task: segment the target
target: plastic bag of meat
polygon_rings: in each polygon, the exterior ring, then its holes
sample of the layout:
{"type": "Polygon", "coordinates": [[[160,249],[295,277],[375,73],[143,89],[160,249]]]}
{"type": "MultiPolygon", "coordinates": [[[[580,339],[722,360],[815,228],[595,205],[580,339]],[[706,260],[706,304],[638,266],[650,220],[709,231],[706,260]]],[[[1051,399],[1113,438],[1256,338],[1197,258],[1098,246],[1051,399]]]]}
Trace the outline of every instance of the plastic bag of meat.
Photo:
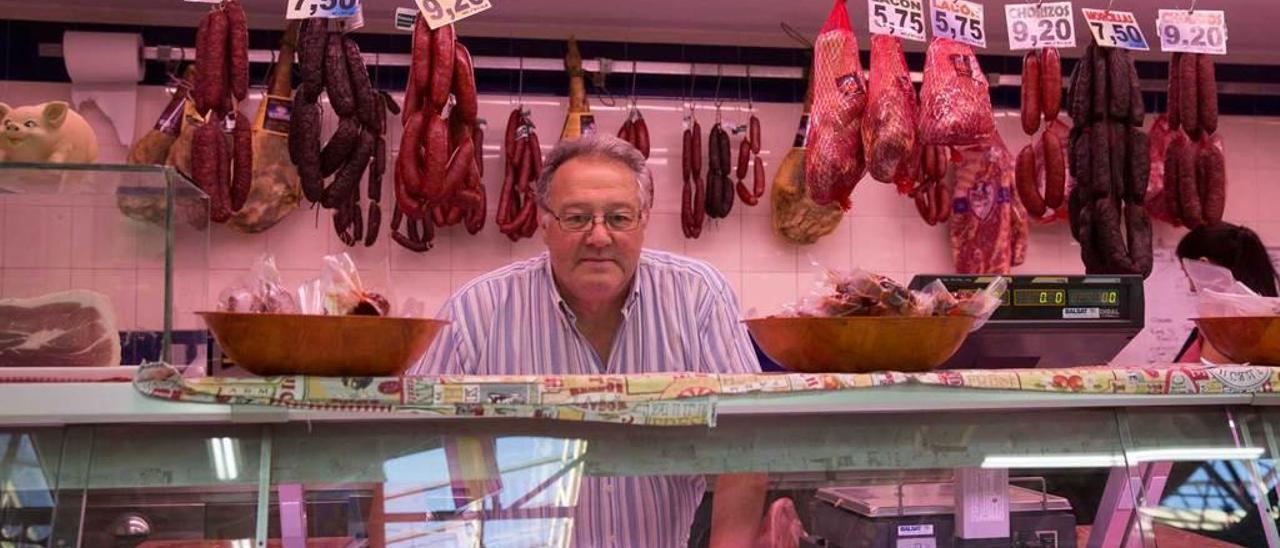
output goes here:
{"type": "Polygon", "coordinates": [[[218,306],[219,311],[257,313],[298,313],[298,306],[292,292],[285,288],[272,254],[263,254],[251,265],[250,270],[231,285],[225,288],[219,293],[218,306]]]}
{"type": "Polygon", "coordinates": [[[909,167],[915,142],[916,95],[902,49],[900,40],[896,37],[876,34],[872,38],[868,102],[862,128],[868,170],[875,180],[886,183],[896,182],[909,167]]]}
{"type": "Polygon", "coordinates": [[[959,149],[961,160],[947,176],[952,179],[954,191],[953,210],[949,226],[956,272],[971,274],[1008,274],[1013,264],[1015,211],[1014,206],[1014,158],[998,134],[993,133],[985,145],[959,149]]]}
{"type": "Polygon", "coordinates": [[[862,144],[861,124],[867,101],[866,87],[858,54],[857,40],[850,27],[844,0],[836,0],[826,22],[814,45],[813,76],[813,102],[807,147],[805,178],[811,199],[819,205],[839,204],[845,211],[851,207],[849,197],[854,187],[865,173],[865,159],[862,144]]]}
{"type": "Polygon", "coordinates": [[[328,315],[358,315],[389,316],[391,311],[390,302],[383,294],[369,290],[370,286],[363,282],[359,271],[347,253],[324,256],[320,282],[320,290],[324,296],[323,303],[324,313],[328,315]]]}
{"type": "Polygon", "coordinates": [[[918,137],[924,144],[958,146],[981,144],[995,131],[992,106],[987,81],[971,48],[967,45],[947,39],[935,39],[928,48],[920,99],[919,130],[918,137]]]}

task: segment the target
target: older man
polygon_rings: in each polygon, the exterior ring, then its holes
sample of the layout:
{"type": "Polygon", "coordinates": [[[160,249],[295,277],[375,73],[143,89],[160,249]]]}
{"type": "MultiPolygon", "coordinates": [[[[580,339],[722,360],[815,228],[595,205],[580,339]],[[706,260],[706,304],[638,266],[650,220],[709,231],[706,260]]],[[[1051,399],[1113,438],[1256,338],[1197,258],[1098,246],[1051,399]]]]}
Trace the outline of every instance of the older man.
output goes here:
{"type": "MultiPolygon", "coordinates": [[[[460,289],[445,305],[441,317],[451,321],[416,372],[420,374],[626,374],[668,372],[739,373],[758,372],[760,367],[744,327],[739,322],[739,302],[720,272],[704,263],[672,254],[642,249],[653,195],[653,183],[642,156],[627,142],[602,134],[560,143],[548,156],[536,189],[547,253],[483,275],[460,289]]],[[[706,487],[702,476],[587,478],[583,483],[575,529],[575,546],[686,546],[693,516],[706,487]]],[[[765,496],[763,477],[755,475],[718,476],[712,522],[712,545],[750,546],[765,496]]]]}

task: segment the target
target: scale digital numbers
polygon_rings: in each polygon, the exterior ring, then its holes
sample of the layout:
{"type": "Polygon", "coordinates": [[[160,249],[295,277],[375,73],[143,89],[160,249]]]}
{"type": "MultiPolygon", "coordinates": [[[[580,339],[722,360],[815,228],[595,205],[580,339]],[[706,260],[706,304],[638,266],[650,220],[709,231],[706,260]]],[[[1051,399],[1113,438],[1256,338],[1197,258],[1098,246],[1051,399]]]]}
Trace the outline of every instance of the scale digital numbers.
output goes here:
{"type": "Polygon", "coordinates": [[[1005,6],[1007,30],[1012,50],[1046,48],[1072,48],[1076,46],[1072,2],[1049,2],[1037,4],[1010,4],[1005,6]]]}
{"type": "Polygon", "coordinates": [[[1097,44],[1104,47],[1115,47],[1132,50],[1146,51],[1150,49],[1146,39],[1134,15],[1130,12],[1083,8],[1082,13],[1097,44]]]}
{"type": "Polygon", "coordinates": [[[1070,291],[1068,301],[1068,305],[1072,307],[1098,307],[1103,306],[1114,307],[1119,305],[1119,291],[1115,289],[1080,289],[1070,291]]]}
{"type": "Polygon", "coordinates": [[[964,0],[931,0],[933,34],[937,37],[949,38],[972,46],[986,48],[986,39],[984,29],[984,10],[981,4],[964,0]]]}
{"type": "Polygon", "coordinates": [[[415,0],[429,27],[433,30],[490,9],[492,6],[489,0],[415,0]]]}
{"type": "Polygon", "coordinates": [[[1227,53],[1227,34],[1224,11],[1194,11],[1161,9],[1158,13],[1157,26],[1162,52],[1181,52],[1223,55],[1227,53]]]}
{"type": "Polygon", "coordinates": [[[344,18],[356,16],[360,8],[360,0],[288,0],[286,19],[325,18],[344,18]]]}
{"type": "Polygon", "coordinates": [[[1014,289],[1013,303],[1015,307],[1032,306],[1050,306],[1057,307],[1066,306],[1066,290],[1062,289],[1014,289]]]}
{"type": "Polygon", "coordinates": [[[926,38],[924,11],[924,0],[868,0],[869,26],[871,32],[875,34],[884,34],[910,40],[924,42],[926,38]]]}

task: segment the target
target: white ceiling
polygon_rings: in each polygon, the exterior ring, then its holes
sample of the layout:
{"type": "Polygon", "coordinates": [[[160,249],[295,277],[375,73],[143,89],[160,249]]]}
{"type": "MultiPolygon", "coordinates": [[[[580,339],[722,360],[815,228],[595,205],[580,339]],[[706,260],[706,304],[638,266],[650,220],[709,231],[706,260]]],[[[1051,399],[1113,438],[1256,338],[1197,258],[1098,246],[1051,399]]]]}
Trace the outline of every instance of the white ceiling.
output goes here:
{"type": "MultiPolygon", "coordinates": [[[[829,0],[648,0],[642,2],[609,0],[491,0],[494,9],[461,22],[458,28],[463,35],[561,39],[572,33],[583,39],[618,41],[776,46],[788,47],[797,45],[780,30],[779,23],[786,22],[808,36],[816,34],[832,4],[829,0]]],[[[0,18],[194,26],[205,4],[170,0],[0,0],[0,18]]],[[[1226,9],[1231,62],[1280,64],[1280,0],[1208,0],[1196,2],[1199,9],[1226,9]]],[[[1154,24],[1157,8],[1189,8],[1192,0],[1133,1],[1075,0],[1076,6],[1135,11],[1149,42],[1156,42],[1154,24]]],[[[412,0],[363,0],[368,32],[393,32],[391,24],[394,8],[413,6],[412,0]]],[[[282,28],[286,0],[243,0],[254,28],[282,28]]],[[[1006,53],[1003,4],[1020,2],[985,1],[989,52],[1006,53]]],[[[854,26],[861,38],[866,36],[867,6],[865,0],[850,0],[848,6],[854,26]]],[[[1088,32],[1077,15],[1077,36],[1088,32]]],[[[1148,58],[1163,57],[1154,52],[1148,58]]]]}

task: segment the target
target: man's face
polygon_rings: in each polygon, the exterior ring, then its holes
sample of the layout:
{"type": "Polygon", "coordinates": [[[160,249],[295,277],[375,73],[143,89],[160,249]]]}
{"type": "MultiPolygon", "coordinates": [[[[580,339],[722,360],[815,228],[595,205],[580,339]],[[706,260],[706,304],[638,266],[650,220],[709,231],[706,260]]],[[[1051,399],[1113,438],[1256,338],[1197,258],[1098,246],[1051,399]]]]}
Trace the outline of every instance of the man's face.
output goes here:
{"type": "Polygon", "coordinates": [[[556,219],[548,215],[543,237],[548,249],[553,270],[563,290],[579,301],[604,301],[616,298],[628,287],[638,263],[648,218],[641,210],[637,180],[633,173],[624,165],[615,161],[591,157],[577,157],[563,164],[556,173],[550,185],[548,203],[551,213],[564,219],[576,216],[595,216],[595,222],[584,232],[566,231],[556,219]],[[638,216],[638,226],[629,231],[611,230],[603,220],[610,215],[625,215],[638,216]]]}

